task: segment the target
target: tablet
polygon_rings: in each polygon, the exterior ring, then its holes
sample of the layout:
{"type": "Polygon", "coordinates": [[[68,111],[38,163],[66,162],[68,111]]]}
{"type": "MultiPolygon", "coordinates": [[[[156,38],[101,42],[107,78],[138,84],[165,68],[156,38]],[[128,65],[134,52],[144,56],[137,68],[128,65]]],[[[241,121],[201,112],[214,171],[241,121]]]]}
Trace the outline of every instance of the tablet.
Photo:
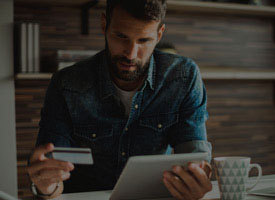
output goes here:
{"type": "Polygon", "coordinates": [[[209,153],[206,152],[202,153],[189,153],[183,154],[161,155],[154,155],[138,156],[130,157],[127,162],[125,167],[122,172],[115,186],[111,195],[110,200],[139,199],[162,198],[171,197],[170,193],[166,188],[162,180],[163,178],[163,172],[166,170],[171,170],[172,166],[177,165],[186,166],[189,161],[196,162],[206,160],[209,153]]]}

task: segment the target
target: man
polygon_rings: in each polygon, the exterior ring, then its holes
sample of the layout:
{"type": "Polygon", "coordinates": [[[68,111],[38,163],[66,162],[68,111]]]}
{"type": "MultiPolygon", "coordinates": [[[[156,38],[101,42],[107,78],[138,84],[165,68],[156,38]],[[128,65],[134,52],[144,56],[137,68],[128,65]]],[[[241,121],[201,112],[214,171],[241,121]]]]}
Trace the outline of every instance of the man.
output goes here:
{"type": "MultiPolygon", "coordinates": [[[[99,190],[107,190],[113,188],[128,158],[135,155],[158,154],[164,154],[169,143],[174,149],[175,153],[198,152],[209,152],[208,162],[211,158],[211,145],[207,142],[205,124],[207,118],[206,103],[206,93],[196,64],[190,59],[175,55],[163,53],[153,49],[162,37],[165,27],[163,23],[166,9],[166,0],[107,0],[106,15],[102,14],[102,28],[106,41],[106,46],[105,50],[91,58],[58,72],[53,76],[46,95],[44,106],[41,113],[40,129],[37,141],[37,147],[31,157],[28,172],[38,194],[45,198],[55,197],[64,192],[77,192],[99,190]],[[54,146],[71,147],[91,147],[95,164],[91,166],[75,165],[69,163],[46,158],[45,154],[52,151],[54,146]]],[[[177,166],[163,174],[163,183],[176,199],[199,199],[207,192],[211,190],[211,183],[209,179],[211,168],[206,161],[199,164],[190,163],[187,170],[177,166]]]]}

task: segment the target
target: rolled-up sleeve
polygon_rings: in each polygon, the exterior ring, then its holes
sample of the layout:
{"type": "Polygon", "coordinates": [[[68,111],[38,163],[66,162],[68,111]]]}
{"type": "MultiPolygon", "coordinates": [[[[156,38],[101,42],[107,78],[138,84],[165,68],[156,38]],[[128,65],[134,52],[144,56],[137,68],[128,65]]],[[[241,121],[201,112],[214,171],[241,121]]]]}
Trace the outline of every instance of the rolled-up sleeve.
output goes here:
{"type": "Polygon", "coordinates": [[[183,68],[183,88],[182,101],[179,110],[179,122],[172,130],[169,134],[169,142],[174,149],[176,154],[177,153],[206,152],[208,152],[207,162],[210,162],[211,158],[211,154],[212,148],[211,144],[207,140],[207,136],[206,127],[205,123],[208,118],[207,105],[207,99],[206,90],[202,80],[198,66],[190,59],[183,68]]]}
{"type": "Polygon", "coordinates": [[[195,140],[193,141],[185,142],[174,147],[175,154],[176,153],[190,153],[203,152],[207,152],[208,154],[206,160],[210,163],[212,156],[212,146],[210,142],[202,140],[195,140]]]}

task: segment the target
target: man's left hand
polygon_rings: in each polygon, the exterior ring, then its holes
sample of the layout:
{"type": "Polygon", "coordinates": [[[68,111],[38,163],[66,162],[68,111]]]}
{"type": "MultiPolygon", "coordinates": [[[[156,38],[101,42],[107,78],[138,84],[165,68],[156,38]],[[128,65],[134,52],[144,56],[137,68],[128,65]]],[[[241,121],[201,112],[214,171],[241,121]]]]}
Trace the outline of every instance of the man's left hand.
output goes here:
{"type": "Polygon", "coordinates": [[[209,164],[204,161],[200,164],[194,163],[188,163],[187,170],[180,166],[174,166],[171,171],[165,171],[163,174],[163,181],[165,185],[174,198],[181,200],[197,200],[201,198],[208,192],[212,190],[212,185],[210,180],[211,172],[211,168],[209,164]]]}

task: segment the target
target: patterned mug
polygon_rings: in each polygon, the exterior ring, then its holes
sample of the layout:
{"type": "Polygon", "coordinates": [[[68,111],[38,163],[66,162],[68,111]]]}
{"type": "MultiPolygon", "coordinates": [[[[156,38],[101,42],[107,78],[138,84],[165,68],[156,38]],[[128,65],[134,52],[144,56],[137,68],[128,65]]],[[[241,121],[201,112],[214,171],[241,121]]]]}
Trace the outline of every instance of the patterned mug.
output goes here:
{"type": "Polygon", "coordinates": [[[216,176],[218,180],[221,198],[223,200],[244,200],[246,196],[246,193],[255,187],[259,181],[262,175],[262,170],[259,164],[250,164],[251,158],[247,157],[215,157],[214,160],[214,165],[216,176]],[[258,169],[258,175],[256,183],[250,187],[246,187],[246,185],[248,178],[249,171],[255,167],[258,169]]]}

